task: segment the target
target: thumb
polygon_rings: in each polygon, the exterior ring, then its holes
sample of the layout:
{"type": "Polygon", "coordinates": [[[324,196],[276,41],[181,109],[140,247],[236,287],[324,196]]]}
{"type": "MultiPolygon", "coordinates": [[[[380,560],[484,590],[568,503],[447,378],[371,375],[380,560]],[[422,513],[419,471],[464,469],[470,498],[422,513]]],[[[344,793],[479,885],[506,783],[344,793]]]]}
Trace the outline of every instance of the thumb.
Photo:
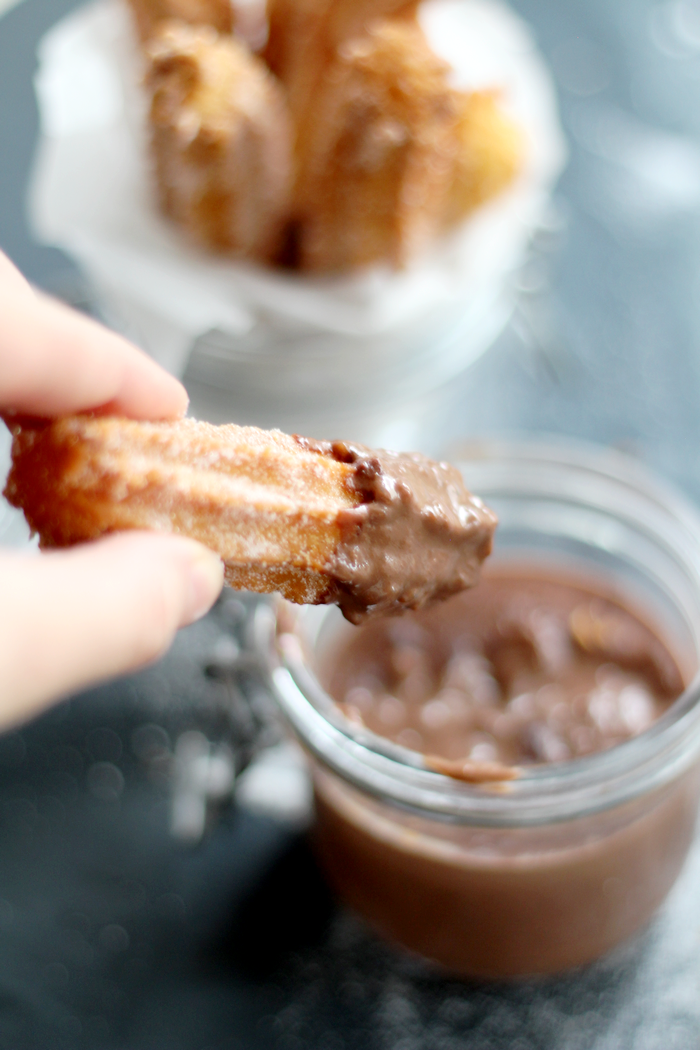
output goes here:
{"type": "Polygon", "coordinates": [[[24,720],[58,698],[100,680],[129,672],[160,657],[170,644],[177,629],[203,616],[214,602],[223,582],[223,564],[215,554],[194,541],[167,534],[131,532],[112,536],[71,550],[35,555],[0,554],[0,729],[24,720]]]}

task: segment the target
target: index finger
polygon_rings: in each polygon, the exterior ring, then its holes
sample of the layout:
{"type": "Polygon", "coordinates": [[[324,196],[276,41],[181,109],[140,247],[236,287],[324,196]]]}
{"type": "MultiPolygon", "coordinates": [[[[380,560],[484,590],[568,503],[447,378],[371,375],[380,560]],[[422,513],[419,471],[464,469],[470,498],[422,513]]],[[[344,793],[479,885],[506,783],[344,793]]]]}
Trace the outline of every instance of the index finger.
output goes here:
{"type": "Polygon", "coordinates": [[[0,254],[0,410],[49,417],[95,409],[101,409],[139,419],[160,419],[181,417],[187,408],[187,395],[182,385],[141,351],[122,337],[90,319],[34,291],[4,255],[0,254]]]}

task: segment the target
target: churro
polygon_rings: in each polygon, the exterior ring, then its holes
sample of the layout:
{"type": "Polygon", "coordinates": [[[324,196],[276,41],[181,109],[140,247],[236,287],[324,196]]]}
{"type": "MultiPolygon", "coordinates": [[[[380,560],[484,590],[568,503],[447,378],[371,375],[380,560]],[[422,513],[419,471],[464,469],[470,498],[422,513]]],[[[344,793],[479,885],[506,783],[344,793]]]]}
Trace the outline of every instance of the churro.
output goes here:
{"type": "Polygon", "coordinates": [[[369,23],[376,20],[393,16],[408,19],[414,18],[418,0],[268,0],[268,40],[264,55],[269,66],[285,85],[298,129],[302,130],[316,103],[316,91],[322,88],[329,64],[335,59],[337,48],[345,41],[363,33],[369,23]]]}
{"type": "Polygon", "coordinates": [[[155,33],[162,22],[176,20],[192,25],[207,25],[224,34],[232,33],[234,26],[233,7],[229,0],[128,0],[141,42],[146,43],[155,33]]]}
{"type": "Polygon", "coordinates": [[[298,150],[299,173],[297,198],[301,267],[312,270],[331,271],[362,266],[382,259],[399,268],[440,233],[454,179],[458,148],[457,124],[460,117],[457,94],[447,86],[448,65],[434,55],[419,27],[396,19],[374,23],[367,33],[344,43],[339,49],[298,150]]]}
{"type": "Polygon", "coordinates": [[[12,465],[4,495],[21,510],[44,548],[65,547],[123,529],[155,529],[190,536],[218,552],[225,564],[227,581],[234,587],[264,592],[278,591],[296,603],[338,603],[347,618],[356,623],[370,612],[390,613],[419,607],[475,584],[481,563],[489,553],[497,519],[465,488],[459,471],[445,463],[434,463],[420,455],[373,451],[351,444],[317,442],[251,427],[217,426],[191,420],[166,423],[148,423],[112,417],[76,416],[50,422],[18,421],[13,427],[12,465]]]}
{"type": "Polygon", "coordinates": [[[495,92],[458,93],[459,116],[457,126],[458,143],[454,177],[447,204],[445,223],[449,227],[461,222],[473,211],[505,190],[513,181],[522,165],[525,148],[522,132],[504,112],[495,92]]]}
{"type": "Polygon", "coordinates": [[[279,251],[289,204],[292,157],[291,125],[283,92],[263,62],[236,39],[219,35],[211,27],[172,22],[161,25],[147,47],[148,70],[146,80],[151,96],[152,149],[162,210],[188,231],[195,240],[213,250],[267,261],[279,251]]]}
{"type": "Polygon", "coordinates": [[[522,163],[521,134],[502,111],[495,93],[455,91],[450,85],[450,66],[434,53],[416,19],[417,0],[272,0],[269,10],[269,38],[264,60],[253,54],[217,10],[229,10],[228,0],[130,0],[145,44],[154,168],[162,211],[208,250],[320,272],[340,272],[381,262],[400,269],[446,231],[511,183],[522,163]],[[182,19],[162,21],[171,10],[182,19]]]}

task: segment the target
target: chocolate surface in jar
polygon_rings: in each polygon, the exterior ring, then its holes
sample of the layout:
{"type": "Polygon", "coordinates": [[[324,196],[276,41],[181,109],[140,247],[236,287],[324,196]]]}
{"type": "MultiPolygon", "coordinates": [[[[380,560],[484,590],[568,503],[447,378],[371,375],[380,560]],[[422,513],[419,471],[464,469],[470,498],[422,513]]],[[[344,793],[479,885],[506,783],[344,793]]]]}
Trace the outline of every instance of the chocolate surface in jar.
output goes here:
{"type": "Polygon", "coordinates": [[[368,624],[333,652],[324,683],[348,718],[397,743],[426,755],[432,768],[455,776],[484,762],[511,766],[567,761],[616,746],[648,729],[685,687],[677,662],[648,624],[609,590],[581,578],[548,575],[524,568],[487,570],[478,588],[418,615],[368,624]]]}

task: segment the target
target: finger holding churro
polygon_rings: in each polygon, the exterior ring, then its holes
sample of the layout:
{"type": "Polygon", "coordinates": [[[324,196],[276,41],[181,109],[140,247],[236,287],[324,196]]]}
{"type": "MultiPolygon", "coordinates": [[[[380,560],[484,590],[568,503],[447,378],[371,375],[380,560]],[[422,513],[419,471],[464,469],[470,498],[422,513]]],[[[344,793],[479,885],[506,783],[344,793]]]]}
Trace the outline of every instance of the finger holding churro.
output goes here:
{"type": "MultiPolygon", "coordinates": [[[[162,655],[178,628],[203,616],[218,596],[224,571],[220,559],[205,547],[179,535],[132,532],[66,551],[54,552],[43,558],[11,547],[0,548],[0,576],[3,600],[0,604],[0,731],[31,717],[52,701],[104,678],[128,672],[162,655]]],[[[12,425],[19,413],[45,416],[106,408],[136,418],[180,418],[188,400],[183,386],[127,341],[89,319],[37,293],[0,252],[0,414],[12,425]]]]}
{"type": "Polygon", "coordinates": [[[210,27],[171,22],[162,24],[147,46],[148,69],[146,81],[151,97],[150,117],[153,155],[162,210],[189,232],[193,239],[209,249],[268,261],[279,249],[287,216],[291,183],[292,130],[283,92],[261,60],[236,39],[219,35],[210,27]]]}
{"type": "Polygon", "coordinates": [[[467,491],[457,469],[421,456],[378,451],[344,443],[320,443],[271,431],[232,425],[218,427],[188,419],[170,423],[143,423],[121,418],[77,416],[51,422],[18,422],[14,429],[13,462],[5,493],[12,505],[20,507],[45,548],[67,546],[126,529],[153,529],[192,537],[218,553],[224,562],[228,582],[236,587],[265,592],[278,591],[296,603],[338,603],[347,618],[356,623],[369,613],[414,609],[475,584],[480,564],[490,551],[496,517],[467,491]]]}

